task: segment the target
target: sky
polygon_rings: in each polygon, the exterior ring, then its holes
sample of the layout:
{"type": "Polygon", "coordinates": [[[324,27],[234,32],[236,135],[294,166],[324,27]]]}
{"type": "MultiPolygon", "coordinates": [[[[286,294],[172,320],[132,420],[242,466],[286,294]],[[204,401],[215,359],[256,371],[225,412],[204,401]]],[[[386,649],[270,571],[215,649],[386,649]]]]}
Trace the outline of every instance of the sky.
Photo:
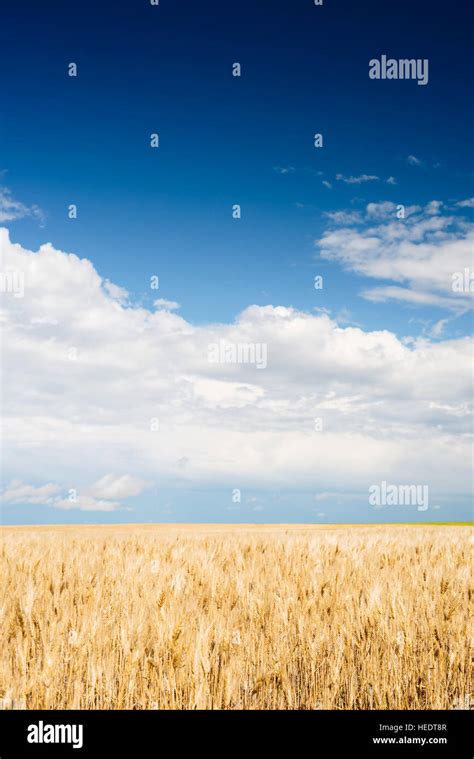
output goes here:
{"type": "Polygon", "coordinates": [[[146,0],[40,4],[29,1],[3,9],[0,38],[0,284],[2,332],[2,519],[5,524],[72,522],[368,522],[470,520],[472,484],[473,168],[470,30],[473,16],[466,2],[391,2],[246,0],[234,3],[146,0]],[[414,78],[371,79],[369,62],[383,58],[428,61],[426,84],[414,78]],[[383,483],[398,489],[390,502],[373,502],[386,499],[383,483]],[[402,487],[412,488],[409,504],[403,502],[402,487]]]}

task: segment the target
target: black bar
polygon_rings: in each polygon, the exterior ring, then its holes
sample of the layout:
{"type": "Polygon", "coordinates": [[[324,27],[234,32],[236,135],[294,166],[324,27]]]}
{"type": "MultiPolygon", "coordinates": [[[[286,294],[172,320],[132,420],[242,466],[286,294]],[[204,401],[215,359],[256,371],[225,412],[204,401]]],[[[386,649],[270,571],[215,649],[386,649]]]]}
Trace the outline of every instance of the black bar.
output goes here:
{"type": "Polygon", "coordinates": [[[327,757],[332,756],[404,756],[473,758],[472,738],[469,742],[469,727],[472,723],[470,711],[200,711],[28,711],[13,710],[0,712],[0,759],[39,756],[56,757],[79,756],[104,756],[156,757],[174,754],[179,757],[198,754],[224,756],[229,753],[242,752],[242,757],[255,756],[257,751],[262,751],[262,758],[274,749],[286,749],[291,756],[327,757]],[[28,735],[33,739],[68,739],[76,743],[77,749],[70,743],[28,743],[28,735]],[[82,737],[78,728],[72,733],[72,727],[56,732],[50,725],[82,726],[82,737]]]}

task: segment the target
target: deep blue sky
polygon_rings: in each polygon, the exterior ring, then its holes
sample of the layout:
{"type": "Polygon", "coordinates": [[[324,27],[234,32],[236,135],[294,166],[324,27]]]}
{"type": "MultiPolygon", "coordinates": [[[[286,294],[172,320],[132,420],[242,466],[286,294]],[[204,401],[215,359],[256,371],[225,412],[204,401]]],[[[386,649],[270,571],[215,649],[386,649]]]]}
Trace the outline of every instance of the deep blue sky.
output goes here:
{"type": "MultiPolygon", "coordinates": [[[[325,212],[362,210],[370,201],[423,205],[435,199],[449,205],[472,195],[472,13],[469,2],[434,0],[327,0],[318,8],[309,0],[240,0],[236,3],[205,0],[161,0],[157,8],[145,0],[84,0],[80,2],[23,0],[3,4],[0,27],[0,183],[26,206],[40,206],[45,222],[29,216],[10,223],[12,240],[35,251],[44,241],[92,261],[100,275],[129,290],[134,301],[151,306],[150,275],[160,275],[160,297],[181,303],[180,315],[193,323],[230,322],[249,304],[293,306],[308,311],[320,305],[335,315],[347,310],[350,320],[366,329],[389,329],[399,336],[414,335],[447,314],[435,307],[416,308],[396,302],[372,303],[358,296],[362,288],[380,284],[343,271],[339,264],[317,260],[314,243],[329,226],[325,212]],[[368,61],[384,54],[397,58],[428,58],[430,80],[426,87],[407,81],[375,82],[368,78],[368,61]],[[337,176],[377,175],[380,180],[353,185],[335,180],[337,176]],[[314,292],[313,276],[325,275],[324,297],[314,292]],[[160,149],[151,150],[148,141],[152,132],[160,134],[160,149]],[[324,149],[313,148],[313,133],[324,133],[324,149]],[[78,205],[78,220],[68,220],[67,209],[72,202],[78,205]],[[239,223],[230,217],[233,203],[243,206],[239,223]],[[231,77],[232,62],[242,63],[242,77],[231,77]],[[69,62],[78,64],[78,78],[66,76],[69,62]],[[417,156],[418,165],[409,165],[408,156],[417,156]]],[[[198,520],[188,503],[197,501],[204,521],[214,520],[222,494],[182,491],[160,494],[160,520],[198,520]],[[174,498],[175,513],[167,517],[167,498],[174,498]]],[[[263,495],[275,508],[263,521],[289,521],[288,503],[293,503],[292,521],[307,521],[313,493],[263,495]]],[[[351,497],[338,516],[343,521],[370,520],[366,500],[351,497]]],[[[471,332],[471,315],[465,314],[448,323],[444,336],[454,337],[471,332]]],[[[102,521],[149,519],[148,501],[138,499],[135,515],[101,515],[102,521]]],[[[250,508],[228,513],[229,522],[256,519],[250,508]]],[[[41,521],[44,517],[31,507],[23,511],[25,521],[41,521]]],[[[450,505],[455,516],[465,518],[468,507],[465,502],[450,505]]],[[[58,516],[75,521],[89,516],[67,512],[58,516]]],[[[396,519],[395,511],[380,518],[396,519]]]]}
{"type": "MultiPolygon", "coordinates": [[[[282,303],[308,309],[315,305],[312,276],[320,271],[338,278],[338,287],[326,289],[324,306],[337,310],[353,300],[362,283],[328,264],[315,265],[313,241],[325,227],[320,213],[384,199],[407,204],[467,197],[473,184],[465,159],[471,145],[472,114],[468,94],[470,64],[468,2],[330,2],[315,8],[309,0],[229,3],[161,0],[159,8],[142,2],[86,2],[74,4],[61,2],[11,4],[3,10],[0,34],[1,70],[0,168],[6,170],[3,180],[25,204],[39,204],[48,217],[42,230],[36,222],[17,222],[12,236],[33,249],[46,239],[58,247],[91,259],[100,273],[138,295],[146,293],[151,272],[160,274],[163,296],[183,303],[182,315],[194,321],[230,320],[248,303],[282,303]],[[374,82],[367,77],[368,59],[383,54],[430,59],[430,84],[424,88],[412,82],[374,82]],[[336,174],[396,176],[396,188],[381,182],[354,187],[338,182],[332,191],[321,184],[336,174]],[[242,204],[243,221],[236,225],[229,214],[232,203],[242,204]],[[79,219],[67,220],[66,207],[74,202],[79,205],[79,219]],[[419,156],[424,168],[416,171],[405,162],[408,155],[419,156]],[[324,133],[325,149],[314,150],[312,134],[324,133]],[[150,132],[160,133],[161,148],[149,150],[150,132]],[[65,76],[69,61],[79,64],[78,79],[65,76]],[[231,63],[242,63],[242,78],[230,77],[231,63]],[[278,175],[274,167],[295,167],[290,174],[278,175]]],[[[358,300],[350,304],[355,318],[364,325],[408,331],[403,311],[358,300]]]]}

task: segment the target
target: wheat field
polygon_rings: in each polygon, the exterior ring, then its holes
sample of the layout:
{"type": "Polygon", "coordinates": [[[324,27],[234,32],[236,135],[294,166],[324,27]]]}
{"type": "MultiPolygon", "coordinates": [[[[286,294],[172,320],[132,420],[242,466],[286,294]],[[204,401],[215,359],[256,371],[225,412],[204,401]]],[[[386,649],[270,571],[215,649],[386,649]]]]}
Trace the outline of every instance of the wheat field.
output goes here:
{"type": "Polygon", "coordinates": [[[3,708],[86,709],[451,709],[470,703],[468,614],[471,572],[469,527],[453,526],[332,526],[131,525],[127,526],[90,526],[6,527],[2,530],[0,697],[3,708]]]}

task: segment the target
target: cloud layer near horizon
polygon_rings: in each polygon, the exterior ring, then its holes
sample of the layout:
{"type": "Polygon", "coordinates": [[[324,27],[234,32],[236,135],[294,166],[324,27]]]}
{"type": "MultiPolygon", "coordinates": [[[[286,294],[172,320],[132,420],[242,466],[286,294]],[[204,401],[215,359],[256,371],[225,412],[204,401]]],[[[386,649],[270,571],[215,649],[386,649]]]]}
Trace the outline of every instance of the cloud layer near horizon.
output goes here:
{"type": "MultiPolygon", "coordinates": [[[[367,490],[369,485],[382,479],[410,483],[428,483],[440,493],[466,494],[471,490],[470,459],[472,385],[471,366],[473,344],[470,338],[434,342],[424,339],[403,342],[387,330],[367,332],[357,327],[343,327],[325,314],[308,314],[284,306],[249,306],[230,324],[192,325],[176,313],[177,303],[159,300],[153,310],[129,304],[125,290],[101,278],[89,261],[45,245],[34,253],[10,242],[7,229],[0,229],[0,247],[5,269],[24,272],[25,297],[3,296],[2,318],[4,369],[4,476],[41,485],[53,482],[72,489],[96,481],[84,498],[109,500],[115,505],[123,490],[133,497],[135,477],[160,485],[190,483],[197,486],[264,487],[367,490]],[[235,344],[266,344],[269,364],[263,370],[251,364],[209,363],[208,345],[222,341],[235,344]],[[108,479],[110,472],[130,474],[131,480],[108,479]],[[322,420],[322,431],[314,430],[317,418],[322,420]]],[[[354,268],[363,266],[345,247],[339,257],[354,268]]],[[[388,267],[391,277],[391,256],[376,257],[366,265],[388,267]]],[[[337,240],[325,237],[326,253],[336,257],[337,240]]],[[[429,277],[444,283],[444,274],[437,269],[429,277]]],[[[407,277],[418,284],[418,274],[407,277]]]]}

